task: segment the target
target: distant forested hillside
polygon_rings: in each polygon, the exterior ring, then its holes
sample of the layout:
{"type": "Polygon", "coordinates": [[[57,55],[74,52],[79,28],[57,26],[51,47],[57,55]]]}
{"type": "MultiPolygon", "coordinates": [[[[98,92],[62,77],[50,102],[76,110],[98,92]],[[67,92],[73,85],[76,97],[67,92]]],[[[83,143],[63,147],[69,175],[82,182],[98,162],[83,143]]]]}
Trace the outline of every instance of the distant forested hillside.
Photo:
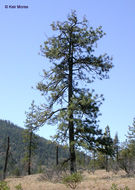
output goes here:
{"type": "MultiPolygon", "coordinates": [[[[17,172],[22,174],[23,172],[25,175],[25,169],[24,154],[25,150],[24,147],[25,145],[23,141],[22,135],[24,131],[24,129],[15,125],[9,121],[4,120],[0,120],[0,172],[1,174],[3,169],[4,163],[6,150],[7,144],[7,139],[9,136],[10,140],[9,159],[8,164],[8,168],[7,166],[8,173],[15,173],[17,172]]],[[[41,165],[45,167],[50,167],[56,164],[56,145],[50,141],[47,140],[38,136],[37,137],[37,148],[33,157],[32,164],[33,173],[39,172],[38,171],[40,167],[41,169],[41,165]]],[[[63,148],[60,145],[59,150],[59,161],[61,161],[67,158],[68,158],[68,151],[63,148]]]]}

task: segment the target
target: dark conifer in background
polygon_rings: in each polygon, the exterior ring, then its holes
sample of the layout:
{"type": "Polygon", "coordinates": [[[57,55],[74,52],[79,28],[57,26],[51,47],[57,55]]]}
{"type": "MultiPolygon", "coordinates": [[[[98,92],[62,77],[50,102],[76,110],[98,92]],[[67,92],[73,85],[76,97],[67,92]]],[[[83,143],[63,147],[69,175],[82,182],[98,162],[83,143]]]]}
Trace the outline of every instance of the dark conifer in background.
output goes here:
{"type": "Polygon", "coordinates": [[[35,134],[35,132],[37,129],[34,124],[33,111],[34,113],[34,103],[33,101],[30,108],[30,112],[28,113],[26,113],[26,118],[25,125],[26,129],[24,130],[23,137],[23,141],[25,145],[25,156],[24,160],[27,164],[27,170],[29,176],[31,174],[32,158],[32,157],[37,146],[37,141],[36,143],[37,137],[35,134]]]}

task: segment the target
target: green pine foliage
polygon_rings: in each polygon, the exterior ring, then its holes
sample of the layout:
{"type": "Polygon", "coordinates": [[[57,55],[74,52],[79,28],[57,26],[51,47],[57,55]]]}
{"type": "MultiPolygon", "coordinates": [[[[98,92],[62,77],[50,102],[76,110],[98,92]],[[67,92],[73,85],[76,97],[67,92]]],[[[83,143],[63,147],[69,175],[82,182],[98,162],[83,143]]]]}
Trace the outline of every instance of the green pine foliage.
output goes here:
{"type": "Polygon", "coordinates": [[[103,147],[102,152],[106,154],[107,155],[113,156],[112,155],[114,154],[113,143],[113,139],[111,137],[110,128],[107,124],[107,128],[106,126],[105,131],[103,137],[104,144],[103,147]]]}
{"type": "Polygon", "coordinates": [[[103,97],[94,94],[92,90],[90,90],[90,84],[97,78],[101,80],[109,77],[108,74],[109,70],[113,67],[111,58],[106,54],[96,55],[95,50],[97,46],[97,42],[105,35],[101,26],[95,29],[89,26],[87,19],[84,17],[82,21],[79,21],[76,12],[72,11],[68,16],[66,21],[62,22],[54,22],[50,25],[55,34],[47,39],[41,47],[41,54],[50,60],[51,66],[49,71],[43,70],[43,80],[37,84],[37,88],[41,93],[47,99],[46,103],[39,106],[34,106],[33,118],[35,119],[35,125],[39,127],[44,125],[45,123],[57,125],[57,133],[55,137],[56,140],[61,143],[68,143],[69,147],[71,168],[71,172],[75,172],[75,149],[79,146],[91,149],[99,142],[98,135],[101,135],[101,130],[98,129],[98,124],[99,108],[102,103],[103,97]]]}
{"type": "Polygon", "coordinates": [[[108,170],[109,172],[109,160],[113,158],[114,157],[114,153],[113,140],[111,137],[110,130],[109,126],[108,125],[105,129],[105,131],[102,137],[101,144],[102,145],[98,148],[97,157],[98,163],[100,167],[101,168],[105,168],[107,172],[108,170]]]}
{"type": "Polygon", "coordinates": [[[113,141],[113,146],[115,159],[118,163],[119,158],[120,144],[118,136],[118,133],[116,133],[113,141]]]}
{"type": "Polygon", "coordinates": [[[126,141],[124,142],[120,152],[119,159],[120,167],[125,170],[125,172],[129,175],[135,175],[135,119],[134,117],[132,126],[129,126],[128,135],[126,135],[127,137],[126,141]]]}
{"type": "Polygon", "coordinates": [[[23,141],[25,145],[25,153],[24,162],[25,162],[27,166],[25,167],[27,167],[28,175],[32,174],[31,173],[32,159],[35,152],[35,150],[37,147],[37,136],[35,134],[35,130],[36,132],[37,128],[38,127],[34,126],[33,121],[33,117],[30,115],[33,115],[33,106],[34,102],[32,102],[30,109],[29,107],[30,111],[31,112],[27,113],[26,114],[25,129],[26,128],[23,135],[23,141]]]}
{"type": "Polygon", "coordinates": [[[126,135],[128,139],[129,143],[134,144],[135,144],[135,119],[134,117],[132,126],[129,126],[128,129],[128,135],[126,135]]]}

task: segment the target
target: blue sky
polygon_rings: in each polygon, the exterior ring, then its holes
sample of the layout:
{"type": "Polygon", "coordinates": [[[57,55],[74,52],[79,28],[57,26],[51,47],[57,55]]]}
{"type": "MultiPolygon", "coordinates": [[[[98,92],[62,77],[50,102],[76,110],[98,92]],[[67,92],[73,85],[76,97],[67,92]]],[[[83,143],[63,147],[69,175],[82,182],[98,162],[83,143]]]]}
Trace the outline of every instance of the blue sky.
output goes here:
{"type": "MultiPolygon", "coordinates": [[[[31,87],[36,85],[37,82],[41,80],[42,69],[50,66],[48,60],[38,55],[40,49],[40,45],[44,42],[46,38],[53,35],[50,25],[52,22],[57,20],[64,21],[71,10],[76,10],[80,20],[85,14],[89,22],[89,24],[96,27],[101,25],[107,34],[98,44],[98,51],[103,53],[107,52],[109,56],[113,56],[113,60],[114,68],[110,71],[110,80],[97,81],[91,85],[97,91],[95,92],[104,94],[105,100],[101,108],[100,127],[104,129],[108,125],[110,126],[112,137],[117,131],[121,141],[125,140],[125,135],[135,116],[135,89],[134,85],[135,77],[135,36],[135,0],[78,0],[40,0],[36,1],[28,0],[1,0],[0,7],[0,119],[4,119],[9,120],[19,126],[24,127],[25,115],[25,111],[27,111],[33,99],[37,102],[37,104],[43,101],[38,91],[32,89],[31,87]],[[5,9],[4,5],[28,5],[29,9],[5,9]]],[[[55,134],[55,126],[44,126],[39,132],[40,136],[47,138],[51,135],[55,134]]]]}

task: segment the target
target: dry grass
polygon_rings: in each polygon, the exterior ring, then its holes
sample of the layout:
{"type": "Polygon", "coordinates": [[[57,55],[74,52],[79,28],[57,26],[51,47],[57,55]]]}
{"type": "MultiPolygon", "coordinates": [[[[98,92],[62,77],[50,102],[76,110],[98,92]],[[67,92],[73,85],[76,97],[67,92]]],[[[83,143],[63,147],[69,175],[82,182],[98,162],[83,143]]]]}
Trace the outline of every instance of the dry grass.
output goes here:
{"type": "MultiPolygon", "coordinates": [[[[83,173],[84,178],[83,182],[78,186],[77,190],[109,190],[112,184],[114,183],[116,184],[120,187],[128,186],[130,189],[131,190],[135,190],[135,178],[128,178],[126,177],[124,172],[120,172],[116,175],[111,172],[107,173],[106,172],[102,170],[99,170],[94,173],[96,174],[89,174],[85,172],[84,175],[83,173]]],[[[69,189],[65,187],[65,185],[58,183],[52,183],[47,181],[43,181],[39,180],[41,174],[37,174],[35,175],[27,176],[19,178],[10,178],[6,179],[11,189],[12,190],[16,189],[14,187],[20,183],[22,185],[23,189],[24,190],[67,190],[69,189]]]]}

